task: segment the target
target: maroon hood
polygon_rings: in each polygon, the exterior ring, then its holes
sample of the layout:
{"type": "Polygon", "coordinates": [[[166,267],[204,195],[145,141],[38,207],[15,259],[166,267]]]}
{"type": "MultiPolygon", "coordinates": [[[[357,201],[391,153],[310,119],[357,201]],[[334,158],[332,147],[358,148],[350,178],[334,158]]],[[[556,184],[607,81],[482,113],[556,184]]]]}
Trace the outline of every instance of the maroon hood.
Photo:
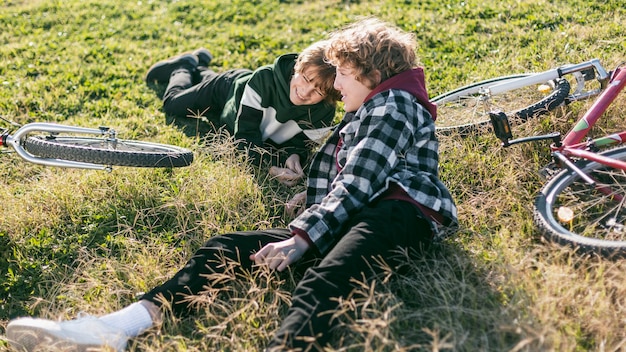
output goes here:
{"type": "Polygon", "coordinates": [[[436,105],[430,102],[425,85],[425,78],[423,70],[420,66],[413,69],[402,72],[384,81],[380,84],[363,100],[366,101],[378,93],[392,89],[397,89],[406,91],[412,94],[424,108],[428,110],[432,117],[433,121],[436,120],[437,115],[436,112],[436,105]]]}

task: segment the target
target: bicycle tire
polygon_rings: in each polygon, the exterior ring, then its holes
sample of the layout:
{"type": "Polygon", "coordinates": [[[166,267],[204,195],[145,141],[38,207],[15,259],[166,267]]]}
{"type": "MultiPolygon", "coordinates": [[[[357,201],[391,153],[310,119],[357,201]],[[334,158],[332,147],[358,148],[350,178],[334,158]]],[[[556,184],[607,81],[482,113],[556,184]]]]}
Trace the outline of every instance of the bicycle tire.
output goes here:
{"type": "Polygon", "coordinates": [[[112,142],[104,138],[82,137],[31,136],[24,140],[24,147],[29,153],[42,158],[49,158],[96,164],[100,165],[146,167],[182,167],[190,165],[193,160],[193,153],[189,150],[171,145],[118,139],[112,142]]]}
{"type": "MultiPolygon", "coordinates": [[[[552,241],[577,248],[583,252],[594,253],[607,257],[626,257],[626,199],[616,200],[621,197],[626,197],[626,173],[620,169],[614,169],[593,161],[581,160],[576,165],[603,185],[610,186],[612,191],[611,195],[604,194],[595,188],[584,183],[576,172],[569,170],[563,170],[553,177],[541,190],[535,199],[533,217],[535,224],[545,238],[552,241]],[[559,211],[564,212],[562,216],[558,215],[559,211]]],[[[600,154],[618,160],[626,161],[626,146],[606,151],[600,154]]]]}
{"type": "Polygon", "coordinates": [[[510,90],[490,97],[489,101],[485,100],[483,96],[479,95],[479,91],[487,86],[526,77],[532,74],[519,74],[494,78],[467,85],[435,97],[430,101],[438,105],[438,117],[436,123],[436,129],[438,133],[446,135],[457,133],[462,136],[485,133],[491,130],[491,125],[489,113],[495,110],[503,111],[509,118],[511,125],[516,125],[524,122],[531,118],[540,116],[553,110],[560,105],[564,103],[570,92],[570,85],[568,81],[562,78],[557,80],[545,82],[552,90],[548,95],[538,92],[535,85],[510,90]]]}

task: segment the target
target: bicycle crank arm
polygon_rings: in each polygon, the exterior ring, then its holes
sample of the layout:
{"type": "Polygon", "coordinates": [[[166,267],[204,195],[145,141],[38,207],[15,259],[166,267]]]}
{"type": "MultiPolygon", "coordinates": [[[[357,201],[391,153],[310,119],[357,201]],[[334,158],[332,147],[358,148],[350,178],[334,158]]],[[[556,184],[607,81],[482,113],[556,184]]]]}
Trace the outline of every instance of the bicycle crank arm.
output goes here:
{"type": "Polygon", "coordinates": [[[555,132],[549,134],[537,136],[525,137],[517,139],[507,141],[507,143],[505,146],[503,142],[503,146],[507,147],[511,145],[523,143],[530,142],[545,140],[552,140],[558,142],[560,139],[560,134],[559,132],[555,132]]]}
{"type": "Polygon", "coordinates": [[[489,113],[492,128],[497,138],[501,140],[503,148],[516,144],[551,139],[558,145],[560,142],[560,133],[557,132],[545,135],[528,137],[510,140],[513,136],[507,115],[501,111],[493,111],[489,113]]]}

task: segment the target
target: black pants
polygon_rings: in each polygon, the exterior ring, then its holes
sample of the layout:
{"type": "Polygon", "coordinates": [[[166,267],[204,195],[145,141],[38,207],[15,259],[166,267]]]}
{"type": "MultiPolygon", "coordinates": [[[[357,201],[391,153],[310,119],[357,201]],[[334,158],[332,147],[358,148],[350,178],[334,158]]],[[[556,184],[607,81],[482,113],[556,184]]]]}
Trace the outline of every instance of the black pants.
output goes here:
{"type": "Polygon", "coordinates": [[[244,69],[229,70],[219,74],[209,70],[198,72],[191,68],[182,67],[173,71],[169,82],[163,97],[163,109],[167,115],[177,118],[183,118],[191,116],[208,116],[216,123],[222,111],[228,95],[235,80],[242,76],[251,74],[252,70],[244,69]],[[201,77],[201,81],[195,84],[197,74],[201,77]]]}
{"type": "MultiPolygon", "coordinates": [[[[192,117],[204,116],[209,124],[208,131],[213,132],[223,128],[232,135],[234,131],[234,127],[222,123],[220,119],[224,106],[236,80],[245,76],[251,75],[253,71],[246,69],[236,69],[218,73],[210,70],[198,71],[191,67],[179,67],[172,72],[169,83],[163,96],[163,109],[167,116],[185,125],[185,121],[192,117]]],[[[289,155],[281,146],[268,139],[262,144],[267,153],[259,153],[253,150],[247,151],[253,165],[260,165],[264,163],[277,166],[282,166],[289,155]]],[[[248,143],[243,142],[237,145],[242,150],[247,150],[248,143]]]]}
{"type": "MultiPolygon", "coordinates": [[[[387,200],[374,203],[363,209],[349,221],[341,238],[331,250],[308,268],[292,294],[292,303],[280,327],[268,345],[271,350],[284,348],[317,349],[302,338],[316,336],[316,346],[323,346],[328,341],[333,323],[328,312],[338,307],[336,297],[345,297],[355,288],[351,278],[361,281],[364,276],[370,282],[383,273],[376,260],[382,258],[393,269],[401,263],[396,250],[401,248],[421,249],[428,245],[432,236],[430,225],[413,205],[402,201],[387,200]]],[[[200,293],[213,285],[209,281],[211,274],[218,273],[225,267],[221,258],[225,256],[240,263],[242,268],[250,270],[253,264],[247,256],[268,243],[284,240],[291,236],[287,229],[268,230],[233,233],[212,237],[173,278],[152,290],[141,298],[162,306],[161,297],[168,301],[175,313],[184,314],[190,310],[185,299],[187,295],[200,293]]],[[[302,258],[301,263],[314,263],[308,258],[302,258]]],[[[314,254],[312,250],[308,255],[314,254]]]]}

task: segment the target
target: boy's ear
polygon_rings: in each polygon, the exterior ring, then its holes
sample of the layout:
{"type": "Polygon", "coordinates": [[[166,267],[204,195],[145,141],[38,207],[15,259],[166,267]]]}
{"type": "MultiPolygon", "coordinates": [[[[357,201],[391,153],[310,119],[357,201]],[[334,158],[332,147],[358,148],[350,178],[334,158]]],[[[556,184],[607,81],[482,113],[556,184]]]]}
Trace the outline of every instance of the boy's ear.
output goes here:
{"type": "Polygon", "coordinates": [[[373,78],[371,84],[372,82],[372,88],[376,87],[377,86],[381,83],[382,76],[380,71],[378,70],[374,70],[372,73],[371,77],[373,78]]]}

